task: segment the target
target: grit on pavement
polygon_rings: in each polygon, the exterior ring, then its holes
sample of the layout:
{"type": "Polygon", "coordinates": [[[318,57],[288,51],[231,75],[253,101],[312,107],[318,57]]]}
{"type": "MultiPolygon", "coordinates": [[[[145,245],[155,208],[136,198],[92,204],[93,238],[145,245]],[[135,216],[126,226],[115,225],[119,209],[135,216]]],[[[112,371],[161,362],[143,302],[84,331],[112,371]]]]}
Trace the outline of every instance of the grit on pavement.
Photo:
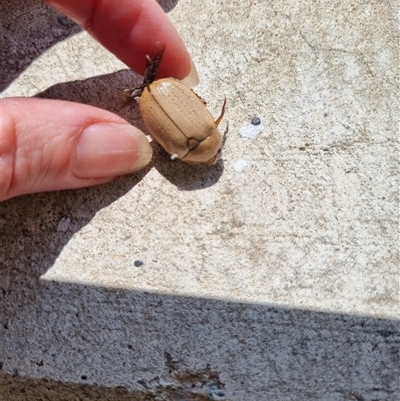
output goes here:
{"type": "MultiPolygon", "coordinates": [[[[145,170],[97,187],[24,196],[0,204],[2,229],[0,378],[3,400],[80,400],[229,401],[396,401],[399,394],[399,191],[398,104],[399,84],[399,2],[374,0],[344,1],[279,0],[275,1],[170,0],[160,2],[186,43],[199,73],[200,83],[195,89],[216,119],[226,95],[228,107],[220,128],[227,136],[222,159],[214,166],[195,166],[173,160],[154,142],[154,161],[145,170]]],[[[2,46],[1,85],[2,96],[35,96],[79,102],[111,110],[147,132],[136,105],[117,112],[119,93],[143,80],[72,22],[35,0],[20,2],[5,0],[0,5],[2,46]]]]}

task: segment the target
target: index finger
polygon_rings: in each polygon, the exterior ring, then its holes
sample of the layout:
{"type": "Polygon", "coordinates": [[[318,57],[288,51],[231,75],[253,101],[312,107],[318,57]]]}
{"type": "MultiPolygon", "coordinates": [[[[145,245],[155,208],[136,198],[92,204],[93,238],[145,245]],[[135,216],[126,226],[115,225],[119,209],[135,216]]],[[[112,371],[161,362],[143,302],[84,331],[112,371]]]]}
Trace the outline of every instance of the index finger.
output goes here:
{"type": "MultiPolygon", "coordinates": [[[[188,79],[194,81],[198,78],[188,52],[179,34],[157,2],[153,0],[122,0],[116,1],[94,0],[43,0],[49,5],[66,15],[86,29],[90,34],[128,66],[136,72],[143,75],[145,68],[145,57],[148,53],[151,57],[160,50],[160,44],[166,46],[158,77],[173,77],[181,80],[193,75],[188,79]]],[[[197,83],[191,82],[193,86],[197,83]]]]}

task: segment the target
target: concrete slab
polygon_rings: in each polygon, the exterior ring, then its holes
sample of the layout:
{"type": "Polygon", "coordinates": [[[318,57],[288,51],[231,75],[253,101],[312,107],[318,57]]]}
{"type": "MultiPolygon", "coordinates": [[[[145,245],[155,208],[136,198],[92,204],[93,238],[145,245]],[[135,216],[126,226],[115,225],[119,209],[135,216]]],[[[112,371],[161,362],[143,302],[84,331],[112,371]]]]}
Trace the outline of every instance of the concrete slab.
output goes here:
{"type": "MultiPolygon", "coordinates": [[[[360,1],[344,2],[280,1],[206,2],[162,2],[193,55],[201,82],[196,89],[216,116],[225,94],[229,102],[224,124],[230,124],[222,162],[211,168],[185,165],[169,159],[155,144],[154,163],[144,171],[95,188],[27,196],[5,202],[0,206],[3,248],[0,365],[2,393],[4,400],[67,399],[125,400],[283,400],[398,400],[400,367],[398,189],[398,96],[399,90],[397,2],[360,1]],[[255,115],[263,124],[258,132],[248,126],[255,115]]],[[[118,93],[141,80],[75,25],[35,0],[1,3],[3,52],[2,66],[2,96],[41,96],[87,103],[116,112],[118,93]]],[[[132,108],[120,115],[145,130],[137,110],[132,108]]]]}

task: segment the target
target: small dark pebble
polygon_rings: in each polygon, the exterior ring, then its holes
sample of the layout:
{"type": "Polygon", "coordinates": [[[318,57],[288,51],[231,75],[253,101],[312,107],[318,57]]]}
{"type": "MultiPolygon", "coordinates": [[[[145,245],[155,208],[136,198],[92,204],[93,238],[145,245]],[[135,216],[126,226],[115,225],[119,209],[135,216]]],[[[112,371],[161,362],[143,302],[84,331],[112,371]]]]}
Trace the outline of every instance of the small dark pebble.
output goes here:
{"type": "Polygon", "coordinates": [[[139,267],[143,265],[144,263],[144,262],[140,260],[136,260],[135,262],[134,260],[134,265],[135,267],[139,267]]]}
{"type": "Polygon", "coordinates": [[[86,375],[82,375],[81,378],[83,380],[87,380],[87,376],[86,375]]]}
{"type": "Polygon", "coordinates": [[[254,117],[253,119],[252,117],[251,124],[255,126],[262,124],[261,123],[261,121],[259,117],[254,117]]]}
{"type": "Polygon", "coordinates": [[[36,362],[36,365],[40,367],[42,367],[44,364],[43,360],[39,361],[41,362],[36,362]]]}

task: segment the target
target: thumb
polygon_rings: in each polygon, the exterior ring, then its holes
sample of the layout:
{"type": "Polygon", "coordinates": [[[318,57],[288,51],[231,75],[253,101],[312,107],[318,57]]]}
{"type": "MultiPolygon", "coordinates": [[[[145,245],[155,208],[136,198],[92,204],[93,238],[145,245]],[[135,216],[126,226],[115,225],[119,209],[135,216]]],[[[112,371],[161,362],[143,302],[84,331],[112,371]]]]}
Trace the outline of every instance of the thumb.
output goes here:
{"type": "Polygon", "coordinates": [[[148,164],[152,156],[152,149],[143,133],[118,116],[104,110],[85,105],[69,102],[54,100],[27,98],[9,98],[0,101],[1,128],[0,135],[0,200],[5,200],[23,194],[46,191],[75,188],[105,183],[116,176],[138,171],[148,164]]]}

